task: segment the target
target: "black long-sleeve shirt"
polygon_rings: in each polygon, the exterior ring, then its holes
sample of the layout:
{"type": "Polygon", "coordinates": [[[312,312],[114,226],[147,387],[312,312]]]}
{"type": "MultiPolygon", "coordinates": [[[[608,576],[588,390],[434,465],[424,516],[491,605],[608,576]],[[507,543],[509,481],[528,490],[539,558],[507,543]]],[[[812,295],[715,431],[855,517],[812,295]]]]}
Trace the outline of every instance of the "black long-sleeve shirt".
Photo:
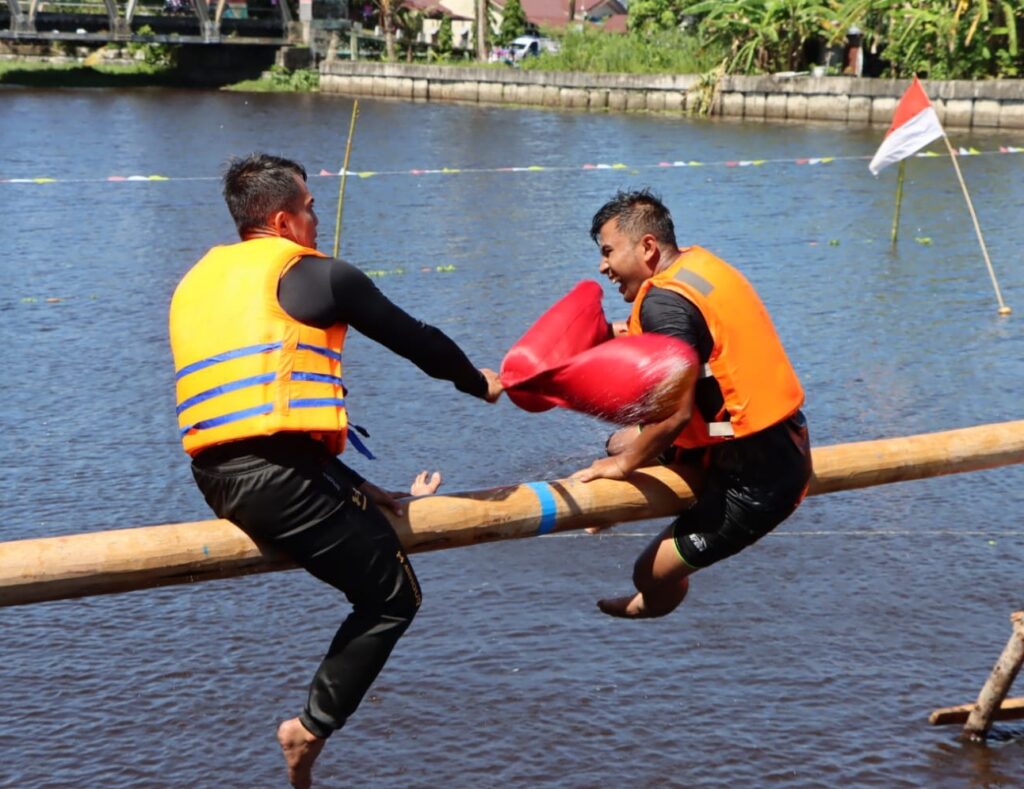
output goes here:
{"type": "MultiPolygon", "coordinates": [[[[702,365],[707,363],[713,348],[713,341],[707,323],[699,309],[690,301],[679,293],[663,288],[654,287],[650,289],[643,301],[640,314],[641,326],[644,332],[663,334],[683,341],[695,349],[702,365]]],[[[720,387],[714,378],[700,378],[697,383],[695,401],[698,409],[706,421],[714,421],[724,403],[720,387]]]]}
{"type": "Polygon", "coordinates": [[[451,381],[458,390],[483,399],[487,393],[487,381],[458,345],[440,330],[411,316],[389,300],[361,270],[342,260],[308,256],[303,258],[288,271],[279,283],[278,296],[280,304],[291,317],[305,324],[322,329],[343,322],[410,361],[431,377],[451,381]]]}

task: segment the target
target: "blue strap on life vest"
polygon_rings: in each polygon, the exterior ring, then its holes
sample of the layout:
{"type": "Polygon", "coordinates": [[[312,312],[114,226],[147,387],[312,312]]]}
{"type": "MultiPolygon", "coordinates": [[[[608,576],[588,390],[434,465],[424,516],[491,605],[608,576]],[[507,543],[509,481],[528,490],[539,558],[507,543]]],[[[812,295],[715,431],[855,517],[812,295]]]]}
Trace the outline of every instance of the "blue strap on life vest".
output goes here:
{"type": "Polygon", "coordinates": [[[361,454],[369,460],[375,460],[376,458],[366,445],[358,436],[361,435],[368,438],[369,434],[367,430],[361,426],[350,424],[347,437],[348,442],[361,454]]]}

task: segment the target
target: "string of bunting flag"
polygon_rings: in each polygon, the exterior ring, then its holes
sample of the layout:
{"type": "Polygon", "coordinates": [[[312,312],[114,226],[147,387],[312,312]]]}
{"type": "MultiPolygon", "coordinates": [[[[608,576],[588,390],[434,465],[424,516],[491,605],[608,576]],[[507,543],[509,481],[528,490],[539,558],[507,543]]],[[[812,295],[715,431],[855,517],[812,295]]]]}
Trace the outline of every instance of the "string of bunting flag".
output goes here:
{"type": "MultiPolygon", "coordinates": [[[[634,165],[623,163],[587,163],[580,165],[537,165],[482,168],[448,168],[366,171],[340,170],[336,172],[322,169],[312,177],[338,177],[344,175],[365,179],[375,177],[552,172],[587,172],[705,167],[753,167],[776,164],[793,164],[803,166],[827,165],[832,163],[870,160],[873,156],[836,156],[818,157],[704,161],[680,160],[634,165]]],[[[113,175],[102,177],[59,178],[53,177],[13,178],[0,178],[0,184],[117,183],[220,180],[220,176],[170,176],[153,174],[149,175],[113,175]]],[[[955,150],[957,156],[980,156],[1024,153],[1024,147],[1001,145],[997,150],[983,151],[973,147],[961,147],[955,150]]],[[[914,154],[915,158],[942,158],[947,154],[928,151],[914,154]]]]}

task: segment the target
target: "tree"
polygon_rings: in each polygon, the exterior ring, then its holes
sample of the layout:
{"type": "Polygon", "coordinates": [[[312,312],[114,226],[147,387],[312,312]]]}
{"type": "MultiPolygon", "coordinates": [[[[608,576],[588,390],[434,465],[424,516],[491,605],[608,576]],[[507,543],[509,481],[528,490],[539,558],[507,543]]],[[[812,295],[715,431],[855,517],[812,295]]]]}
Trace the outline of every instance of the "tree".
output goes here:
{"type": "Polygon", "coordinates": [[[475,0],[475,22],[474,27],[475,47],[478,60],[483,61],[487,60],[487,34],[489,26],[489,4],[488,0],[475,0]]]}
{"type": "MultiPolygon", "coordinates": [[[[716,43],[727,47],[730,53],[727,63],[727,72],[745,74],[798,70],[803,66],[805,44],[813,40],[820,40],[826,45],[834,45],[845,39],[845,32],[849,23],[842,23],[842,9],[826,0],[703,0],[685,7],[682,12],[700,17],[698,32],[704,41],[716,43]]],[[[854,0],[847,5],[865,4],[865,0],[854,0]]]]}
{"type": "Polygon", "coordinates": [[[385,40],[385,56],[387,61],[396,61],[395,33],[395,23],[396,3],[400,3],[402,0],[375,0],[380,12],[381,25],[383,29],[385,40]]]}
{"type": "Polygon", "coordinates": [[[500,46],[506,47],[516,38],[525,34],[527,21],[520,0],[507,0],[500,26],[495,42],[500,46]]]}
{"type": "Polygon", "coordinates": [[[1023,0],[697,0],[684,0],[680,9],[680,0],[634,0],[629,7],[631,31],[677,25],[686,14],[699,18],[698,33],[702,42],[720,46],[728,50],[727,69],[730,73],[754,74],[807,68],[809,47],[842,47],[852,25],[863,30],[865,48],[889,63],[889,76],[906,77],[916,74],[934,79],[965,79],[1019,76],[1024,70],[1024,62],[1019,46],[1024,10],[1023,0]]]}
{"type": "Polygon", "coordinates": [[[438,30],[435,50],[439,58],[446,59],[452,56],[453,49],[453,28],[451,16],[446,15],[442,17],[438,30]]]}
{"type": "Polygon", "coordinates": [[[402,6],[395,15],[396,27],[400,31],[406,51],[406,62],[412,62],[414,49],[418,39],[423,30],[424,22],[423,15],[419,10],[406,6],[402,6]]]}
{"type": "Polygon", "coordinates": [[[1018,43],[1023,9],[1019,0],[997,2],[962,0],[953,3],[936,0],[918,0],[913,3],[876,3],[859,26],[874,32],[893,76],[909,76],[913,74],[934,79],[971,79],[987,77],[1018,77],[1021,73],[1023,64],[1018,43]]]}
{"type": "Polygon", "coordinates": [[[688,0],[632,0],[628,7],[628,23],[629,31],[647,33],[674,29],[678,27],[683,17],[683,10],[688,0]]]}

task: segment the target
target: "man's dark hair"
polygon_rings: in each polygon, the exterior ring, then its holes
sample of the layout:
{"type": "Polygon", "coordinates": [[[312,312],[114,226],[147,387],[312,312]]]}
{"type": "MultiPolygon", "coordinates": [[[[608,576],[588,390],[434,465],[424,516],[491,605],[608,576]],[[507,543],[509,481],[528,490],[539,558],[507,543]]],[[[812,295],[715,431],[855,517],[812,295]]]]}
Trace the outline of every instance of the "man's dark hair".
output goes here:
{"type": "Polygon", "coordinates": [[[247,231],[265,224],[268,218],[274,213],[281,210],[296,211],[302,208],[299,204],[301,193],[294,177],[298,174],[304,182],[307,178],[306,170],[299,164],[287,159],[262,153],[252,153],[244,157],[230,159],[223,178],[223,196],[240,235],[244,236],[247,231]]]}
{"type": "Polygon", "coordinates": [[[593,218],[590,233],[592,240],[597,244],[601,228],[612,219],[617,219],[618,229],[633,241],[638,241],[643,235],[651,234],[660,245],[677,247],[673,221],[668,210],[657,195],[646,188],[641,190],[617,192],[615,196],[599,209],[593,218]]]}

